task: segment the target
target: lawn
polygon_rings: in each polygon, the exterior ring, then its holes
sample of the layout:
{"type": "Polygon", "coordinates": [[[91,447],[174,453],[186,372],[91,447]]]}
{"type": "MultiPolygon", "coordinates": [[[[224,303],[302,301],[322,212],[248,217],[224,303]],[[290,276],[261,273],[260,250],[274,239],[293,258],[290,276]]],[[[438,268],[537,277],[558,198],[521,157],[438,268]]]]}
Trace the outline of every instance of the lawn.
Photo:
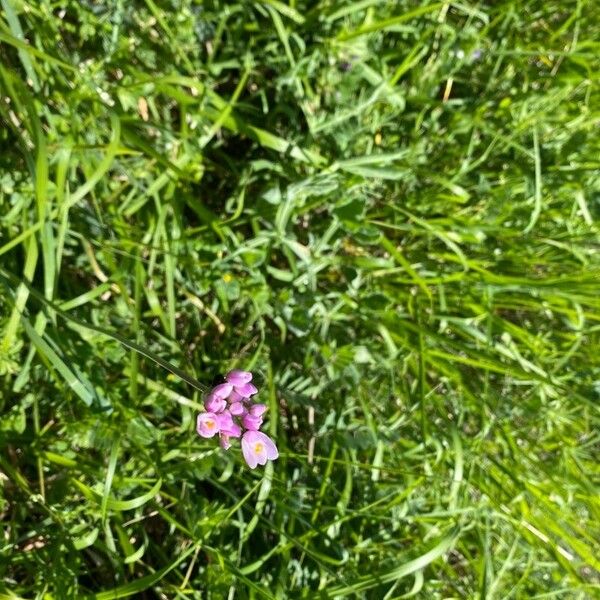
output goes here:
{"type": "Polygon", "coordinates": [[[369,599],[591,599],[600,597],[600,7],[594,0],[499,0],[494,2],[401,0],[0,0],[0,599],[369,599]],[[195,431],[210,386],[231,369],[251,370],[259,401],[268,407],[263,430],[276,442],[280,458],[250,469],[235,438],[229,451],[195,431]]]}

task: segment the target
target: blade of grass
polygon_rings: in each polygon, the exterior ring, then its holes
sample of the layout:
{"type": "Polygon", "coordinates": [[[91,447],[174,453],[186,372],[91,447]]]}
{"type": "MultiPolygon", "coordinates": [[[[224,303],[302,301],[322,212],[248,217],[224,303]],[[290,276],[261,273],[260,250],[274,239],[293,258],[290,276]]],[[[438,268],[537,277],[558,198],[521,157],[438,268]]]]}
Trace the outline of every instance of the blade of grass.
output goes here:
{"type": "MultiPolygon", "coordinates": [[[[11,4],[11,0],[1,0],[2,7],[11,32],[15,39],[23,41],[24,39],[24,35],[18,18],[11,4]]],[[[29,80],[30,80],[34,89],[39,90],[40,84],[30,57],[28,53],[21,48],[18,48],[18,54],[21,62],[29,80]]]]}
{"type": "Polygon", "coordinates": [[[423,15],[436,11],[444,6],[444,2],[439,2],[417,8],[400,15],[365,25],[353,31],[343,33],[338,35],[339,41],[347,41],[371,33],[384,31],[423,15]]]}
{"type": "Polygon", "coordinates": [[[93,596],[93,600],[115,600],[119,598],[123,598],[141,593],[159,583],[167,574],[178,566],[192,554],[195,550],[196,546],[192,545],[164,567],[154,573],[141,578],[113,589],[98,593],[93,596]]]}
{"type": "Polygon", "coordinates": [[[330,598],[343,597],[359,593],[385,583],[395,581],[418,571],[422,570],[448,552],[456,543],[460,534],[460,529],[457,528],[452,532],[444,537],[432,548],[427,552],[417,558],[407,562],[389,571],[366,575],[359,578],[354,582],[346,586],[339,586],[328,588],[326,597],[330,598]]]}

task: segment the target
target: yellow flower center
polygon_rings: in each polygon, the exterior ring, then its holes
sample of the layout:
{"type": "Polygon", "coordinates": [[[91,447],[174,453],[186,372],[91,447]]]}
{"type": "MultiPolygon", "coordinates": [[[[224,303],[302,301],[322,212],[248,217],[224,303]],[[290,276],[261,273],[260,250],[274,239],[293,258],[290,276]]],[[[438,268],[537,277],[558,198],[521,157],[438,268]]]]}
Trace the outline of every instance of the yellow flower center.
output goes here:
{"type": "Polygon", "coordinates": [[[262,453],[264,447],[262,443],[261,442],[257,442],[254,447],[254,451],[257,455],[258,454],[262,453]]]}
{"type": "Polygon", "coordinates": [[[215,424],[215,422],[211,420],[209,420],[205,422],[207,428],[210,429],[214,428],[215,424]]]}

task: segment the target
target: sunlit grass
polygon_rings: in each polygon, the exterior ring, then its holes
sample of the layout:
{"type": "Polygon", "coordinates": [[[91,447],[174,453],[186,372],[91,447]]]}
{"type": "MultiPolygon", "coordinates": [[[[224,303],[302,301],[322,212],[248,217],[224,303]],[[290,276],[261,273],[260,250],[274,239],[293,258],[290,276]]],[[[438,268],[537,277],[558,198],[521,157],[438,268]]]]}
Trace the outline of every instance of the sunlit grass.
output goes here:
{"type": "Polygon", "coordinates": [[[597,7],[591,2],[418,3],[414,2],[195,2],[188,0],[121,2],[0,0],[0,521],[0,594],[26,598],[371,598],[594,598],[600,593],[599,400],[600,265],[597,222],[600,213],[597,7]],[[236,367],[257,372],[261,400],[270,407],[265,431],[278,441],[279,460],[250,472],[236,446],[226,453],[195,434],[195,417],[214,374],[236,367]]]}

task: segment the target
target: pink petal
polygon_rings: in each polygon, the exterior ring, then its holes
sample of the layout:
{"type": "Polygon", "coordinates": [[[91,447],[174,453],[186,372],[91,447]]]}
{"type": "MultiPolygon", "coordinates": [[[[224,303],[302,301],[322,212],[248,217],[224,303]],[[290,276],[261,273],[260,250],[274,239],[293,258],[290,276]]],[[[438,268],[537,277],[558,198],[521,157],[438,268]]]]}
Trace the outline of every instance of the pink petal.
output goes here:
{"type": "Polygon", "coordinates": [[[266,450],[266,455],[269,460],[273,460],[277,459],[279,455],[278,450],[273,440],[269,436],[262,434],[264,437],[264,442],[266,450]]]}
{"type": "Polygon", "coordinates": [[[228,383],[224,383],[218,385],[213,388],[210,394],[223,399],[227,399],[230,395],[233,390],[232,384],[228,383]]]}
{"type": "Polygon", "coordinates": [[[265,448],[265,452],[268,459],[271,460],[278,458],[279,454],[276,446],[272,439],[264,433],[258,431],[254,431],[252,438],[255,443],[262,443],[265,448]]]}
{"type": "Polygon", "coordinates": [[[200,413],[197,418],[197,431],[199,435],[205,438],[211,438],[220,431],[217,415],[213,413],[209,412],[200,413]]]}
{"type": "Polygon", "coordinates": [[[261,452],[255,453],[256,459],[258,464],[263,465],[265,465],[267,461],[267,455],[266,450],[263,445],[261,452]]]}
{"type": "Polygon", "coordinates": [[[249,443],[255,443],[260,440],[259,439],[259,434],[255,431],[249,431],[244,434],[243,440],[245,440],[249,443]]]}
{"type": "Polygon", "coordinates": [[[267,405],[258,403],[251,406],[249,410],[250,415],[251,415],[255,417],[259,417],[263,415],[266,411],[267,409],[267,405]]]}
{"type": "Polygon", "coordinates": [[[256,468],[257,464],[258,464],[253,450],[251,441],[247,439],[246,434],[242,438],[241,444],[243,457],[250,468],[252,469],[256,468]]]}
{"type": "Polygon", "coordinates": [[[232,415],[237,416],[244,414],[246,410],[245,406],[240,402],[234,402],[229,405],[229,410],[232,415]]]}
{"type": "Polygon", "coordinates": [[[221,433],[220,436],[220,444],[221,446],[224,450],[228,450],[231,446],[231,444],[229,440],[229,436],[227,434],[221,433]]]}
{"type": "Polygon", "coordinates": [[[256,387],[251,383],[247,383],[240,386],[235,386],[235,391],[244,398],[247,398],[257,393],[258,391],[256,387]]]}
{"type": "Polygon", "coordinates": [[[244,457],[250,468],[255,468],[257,464],[265,465],[268,460],[275,460],[278,456],[278,451],[273,441],[262,432],[254,431],[247,431],[242,438],[242,449],[244,457]]]}
{"type": "Polygon", "coordinates": [[[224,430],[233,425],[233,421],[232,416],[229,411],[225,411],[217,415],[217,419],[219,424],[220,429],[224,430]]]}
{"type": "Polygon", "coordinates": [[[213,394],[209,394],[204,401],[204,405],[207,411],[214,413],[220,413],[225,409],[227,404],[225,400],[213,394]]]}
{"type": "Polygon", "coordinates": [[[242,435],[242,431],[241,427],[237,423],[233,423],[232,426],[225,431],[223,432],[225,433],[231,437],[238,438],[242,435]]]}
{"type": "Polygon", "coordinates": [[[241,386],[251,381],[252,379],[252,373],[250,372],[239,370],[231,370],[226,376],[226,380],[230,383],[235,386],[241,386]]]}
{"type": "Polygon", "coordinates": [[[241,433],[241,429],[239,425],[233,421],[232,417],[228,410],[216,416],[217,417],[220,431],[225,434],[232,437],[240,437],[241,433]]]}
{"type": "Polygon", "coordinates": [[[233,403],[234,402],[238,402],[244,400],[245,398],[238,393],[235,388],[234,388],[229,397],[229,401],[233,403]]]}
{"type": "Polygon", "coordinates": [[[250,431],[257,431],[261,426],[263,422],[262,417],[256,417],[249,414],[245,414],[242,419],[242,424],[244,428],[250,431]]]}

